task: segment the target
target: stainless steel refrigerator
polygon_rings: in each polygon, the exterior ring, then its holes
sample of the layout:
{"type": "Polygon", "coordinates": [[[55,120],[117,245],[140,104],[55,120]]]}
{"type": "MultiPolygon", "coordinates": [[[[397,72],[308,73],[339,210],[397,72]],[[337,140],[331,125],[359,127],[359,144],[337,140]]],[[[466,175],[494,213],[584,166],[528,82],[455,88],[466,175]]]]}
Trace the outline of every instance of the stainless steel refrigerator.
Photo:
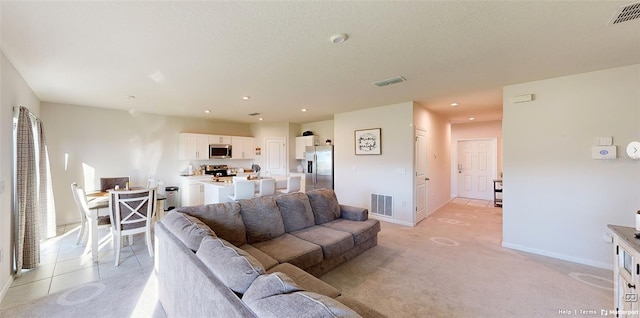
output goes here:
{"type": "Polygon", "coordinates": [[[314,189],[327,188],[334,189],[333,174],[334,167],[333,162],[333,146],[307,146],[306,148],[305,191],[309,191],[314,189]]]}

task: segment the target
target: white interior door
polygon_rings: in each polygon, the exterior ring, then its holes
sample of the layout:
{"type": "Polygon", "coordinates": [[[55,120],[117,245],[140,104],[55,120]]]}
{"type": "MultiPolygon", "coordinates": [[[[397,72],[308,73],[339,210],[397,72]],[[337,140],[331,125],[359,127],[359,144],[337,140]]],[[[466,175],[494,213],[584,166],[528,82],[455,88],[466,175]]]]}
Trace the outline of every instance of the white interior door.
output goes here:
{"type": "Polygon", "coordinates": [[[416,224],[428,216],[428,187],[427,164],[427,146],[426,133],[424,130],[416,129],[415,132],[415,172],[416,176],[415,181],[415,207],[416,211],[415,216],[415,222],[416,224]]]}
{"type": "Polygon", "coordinates": [[[466,140],[458,142],[458,197],[489,200],[493,200],[493,179],[495,178],[496,162],[496,144],[495,140],[466,140]]]}
{"type": "Polygon", "coordinates": [[[265,139],[265,164],[264,171],[268,175],[287,175],[287,167],[286,144],[286,139],[282,137],[270,137],[265,139]]]}

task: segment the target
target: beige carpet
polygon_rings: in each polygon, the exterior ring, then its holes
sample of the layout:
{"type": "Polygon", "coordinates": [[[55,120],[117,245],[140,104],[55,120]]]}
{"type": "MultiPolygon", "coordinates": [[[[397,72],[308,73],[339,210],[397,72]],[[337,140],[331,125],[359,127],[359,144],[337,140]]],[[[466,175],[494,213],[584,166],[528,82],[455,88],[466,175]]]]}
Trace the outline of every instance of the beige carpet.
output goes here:
{"type": "Polygon", "coordinates": [[[602,310],[612,309],[613,297],[612,271],[605,270],[512,250],[501,247],[502,209],[467,202],[467,204],[450,203],[413,228],[383,222],[378,245],[320,278],[340,289],[344,294],[355,298],[394,318],[405,317],[558,317],[571,313],[573,317],[599,316],[602,310]]]}

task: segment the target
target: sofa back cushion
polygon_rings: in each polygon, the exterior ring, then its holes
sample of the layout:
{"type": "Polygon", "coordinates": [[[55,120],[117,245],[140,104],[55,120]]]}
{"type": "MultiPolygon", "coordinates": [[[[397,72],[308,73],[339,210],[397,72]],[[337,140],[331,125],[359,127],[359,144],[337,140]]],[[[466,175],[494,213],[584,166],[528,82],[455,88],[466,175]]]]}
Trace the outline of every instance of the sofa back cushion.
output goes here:
{"type": "Polygon", "coordinates": [[[289,233],[310,227],[315,225],[314,215],[308,198],[306,194],[299,192],[291,193],[277,196],[276,202],[282,216],[285,229],[285,232],[289,233]]]}
{"type": "Polygon", "coordinates": [[[241,207],[240,212],[245,225],[248,243],[252,244],[269,240],[285,234],[283,219],[281,214],[276,204],[274,196],[265,196],[256,198],[241,200],[238,201],[241,207]]]}
{"type": "Polygon", "coordinates": [[[171,211],[160,221],[180,240],[189,248],[193,251],[197,251],[204,237],[216,237],[216,235],[211,228],[195,217],[184,213],[180,213],[171,211]]]}
{"type": "Polygon", "coordinates": [[[236,247],[224,240],[217,238],[206,237],[202,241],[201,245],[196,253],[196,255],[214,275],[216,275],[225,285],[236,293],[243,294],[249,287],[255,279],[265,272],[264,268],[260,262],[246,252],[236,247]]]}
{"type": "Polygon", "coordinates": [[[212,204],[199,206],[181,207],[175,211],[185,213],[196,217],[201,220],[211,228],[215,232],[217,236],[226,240],[237,247],[246,244],[246,230],[240,212],[240,205],[236,202],[229,202],[225,203],[212,204]]]}
{"type": "Polygon", "coordinates": [[[318,189],[312,190],[306,193],[309,199],[310,203],[315,219],[315,224],[321,224],[340,218],[340,207],[337,198],[333,189],[326,189],[318,189]]]}

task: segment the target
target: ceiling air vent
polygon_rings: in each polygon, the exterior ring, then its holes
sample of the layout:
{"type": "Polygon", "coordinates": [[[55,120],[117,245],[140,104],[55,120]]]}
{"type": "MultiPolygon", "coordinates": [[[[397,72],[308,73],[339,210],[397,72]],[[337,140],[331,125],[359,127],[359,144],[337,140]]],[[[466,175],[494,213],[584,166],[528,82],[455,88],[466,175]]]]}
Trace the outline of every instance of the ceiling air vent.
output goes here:
{"type": "Polygon", "coordinates": [[[250,116],[257,116],[261,114],[262,113],[255,112],[253,113],[247,114],[250,116]]]}
{"type": "Polygon", "coordinates": [[[640,18],[640,2],[634,3],[619,7],[613,16],[610,20],[608,24],[611,25],[620,23],[640,18]]]}
{"type": "Polygon", "coordinates": [[[392,78],[377,82],[371,83],[377,86],[381,87],[385,86],[402,82],[406,81],[406,79],[401,76],[396,77],[392,78]]]}

